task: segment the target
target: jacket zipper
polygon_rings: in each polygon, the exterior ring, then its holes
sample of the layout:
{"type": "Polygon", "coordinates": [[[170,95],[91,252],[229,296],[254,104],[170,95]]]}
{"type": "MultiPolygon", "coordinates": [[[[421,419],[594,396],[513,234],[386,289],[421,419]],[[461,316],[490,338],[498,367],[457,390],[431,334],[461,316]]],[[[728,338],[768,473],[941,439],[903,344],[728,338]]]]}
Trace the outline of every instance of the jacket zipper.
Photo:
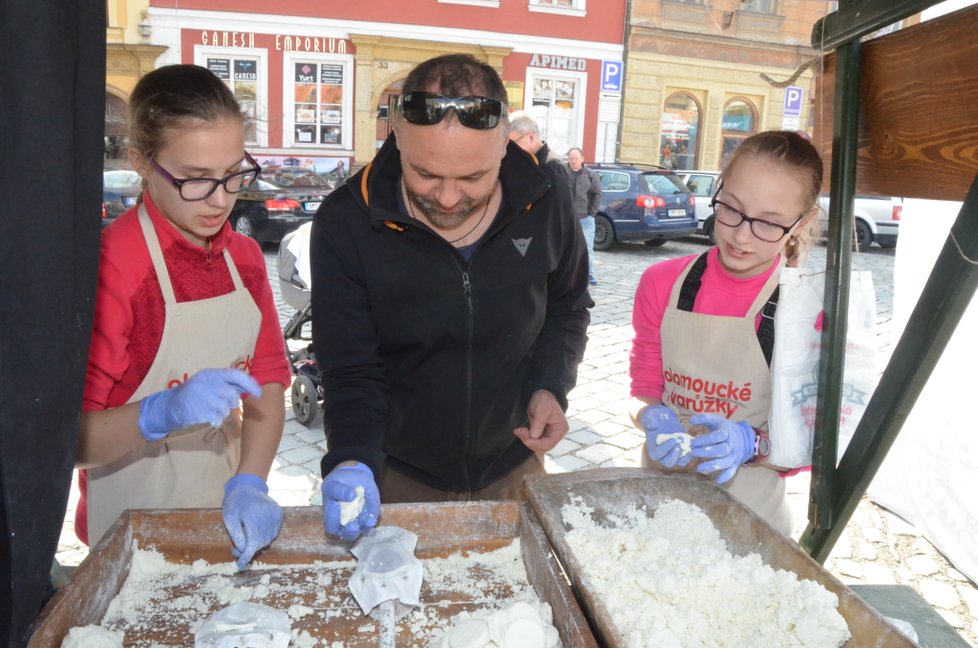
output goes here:
{"type": "Polygon", "coordinates": [[[462,281],[462,292],[466,308],[466,348],[465,371],[465,403],[464,418],[465,440],[463,471],[467,491],[471,489],[471,480],[466,463],[469,457],[472,445],[472,383],[474,320],[474,306],[472,296],[472,289],[468,272],[463,269],[461,275],[462,281]]]}

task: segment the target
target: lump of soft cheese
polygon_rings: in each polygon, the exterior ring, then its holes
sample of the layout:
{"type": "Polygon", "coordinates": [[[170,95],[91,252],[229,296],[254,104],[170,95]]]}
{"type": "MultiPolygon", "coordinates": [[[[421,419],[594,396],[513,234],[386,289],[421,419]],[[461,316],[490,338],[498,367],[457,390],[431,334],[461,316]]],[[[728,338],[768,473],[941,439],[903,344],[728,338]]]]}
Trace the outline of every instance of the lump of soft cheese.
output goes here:
{"type": "Polygon", "coordinates": [[[355,489],[356,494],[353,500],[340,502],[340,525],[345,526],[357,518],[362,511],[365,503],[364,490],[363,486],[357,486],[355,489]]]}
{"type": "Polygon", "coordinates": [[[432,644],[433,648],[560,648],[559,633],[551,623],[553,615],[549,604],[535,600],[531,602],[517,601],[502,609],[477,615],[463,613],[459,615],[454,625],[432,644]]]}
{"type": "Polygon", "coordinates": [[[578,499],[561,508],[562,519],[569,528],[566,538],[589,582],[629,648],[664,645],[673,648],[708,646],[719,648],[788,647],[837,648],[851,636],[845,621],[837,610],[838,597],[813,581],[799,579],[796,574],[765,565],[757,553],[733,557],[711,519],[697,506],[678,500],[664,500],[650,519],[645,510],[632,507],[608,517],[608,526],[598,526],[592,516],[594,511],[578,499]]]}
{"type": "Polygon", "coordinates": [[[89,626],[71,628],[62,643],[60,648],[123,648],[124,632],[110,630],[97,625],[87,625],[89,626]]]}

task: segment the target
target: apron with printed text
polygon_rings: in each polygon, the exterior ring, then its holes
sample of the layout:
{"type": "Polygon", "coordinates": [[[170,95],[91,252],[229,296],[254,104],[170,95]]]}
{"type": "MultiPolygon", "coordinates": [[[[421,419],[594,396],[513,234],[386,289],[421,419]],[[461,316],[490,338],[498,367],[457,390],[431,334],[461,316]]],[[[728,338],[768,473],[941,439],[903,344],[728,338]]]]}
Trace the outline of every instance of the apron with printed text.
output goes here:
{"type": "MultiPolygon", "coordinates": [[[[766,430],[770,411],[771,385],[770,369],[759,344],[755,325],[756,317],[778,285],[780,266],[769,278],[744,317],[708,315],[681,310],[677,307],[682,285],[694,263],[690,263],[674,285],[660,328],[664,384],[662,403],[677,413],[684,423],[695,413],[710,413],[735,421],[745,421],[753,427],[766,430]]],[[[776,471],[759,466],[742,465],[733,479],[724,484],[733,495],[785,535],[791,532],[791,516],[785,497],[785,483],[776,471]]],[[[643,466],[652,465],[643,451],[643,466]]]]}
{"type": "MultiPolygon", "coordinates": [[[[236,410],[220,429],[201,425],[174,432],[161,441],[144,444],[109,464],[88,470],[87,496],[89,545],[93,546],[125,509],[220,507],[224,483],[235,473],[240,456],[241,429],[240,410],[236,410]]],[[[180,384],[202,369],[236,367],[247,370],[256,345],[262,314],[244,285],[227,249],[222,253],[234,285],[233,292],[213,298],[177,303],[157,235],[144,206],[139,207],[139,220],[165,301],[165,322],[159,347],[152,366],[128,402],[134,402],[161,390],[180,384]]]]}

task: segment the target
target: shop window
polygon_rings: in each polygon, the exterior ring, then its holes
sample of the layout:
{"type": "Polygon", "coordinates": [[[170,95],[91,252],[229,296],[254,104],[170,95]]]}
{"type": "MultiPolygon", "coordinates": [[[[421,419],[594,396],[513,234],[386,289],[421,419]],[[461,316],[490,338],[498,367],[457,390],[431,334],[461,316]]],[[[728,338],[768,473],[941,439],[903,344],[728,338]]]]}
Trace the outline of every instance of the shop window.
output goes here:
{"type": "Polygon", "coordinates": [[[260,109],[263,97],[261,80],[265,65],[259,57],[234,54],[212,54],[208,53],[203,55],[203,65],[228,85],[248,119],[245,136],[246,146],[265,146],[265,124],[260,122],[260,117],[264,115],[264,111],[260,109]]]}
{"type": "Polygon", "coordinates": [[[698,132],[701,110],[695,98],[689,94],[680,92],[669,96],[665,102],[662,114],[658,164],[671,169],[694,169],[699,158],[699,145],[698,132]]]}
{"type": "Polygon", "coordinates": [[[528,8],[532,11],[551,11],[559,13],[582,14],[586,8],[586,0],[529,0],[528,8]]]}
{"type": "Polygon", "coordinates": [[[748,0],[742,3],[740,9],[743,11],[748,11],[756,13],[769,14],[773,15],[777,13],[777,0],[748,0]]]}
{"type": "Polygon", "coordinates": [[[293,56],[286,59],[287,78],[291,80],[292,91],[286,98],[285,112],[290,142],[292,146],[335,148],[351,148],[352,119],[349,57],[324,57],[293,56]]]}
{"type": "Polygon", "coordinates": [[[757,111],[750,101],[743,99],[732,99],[725,105],[722,124],[722,146],[720,168],[724,166],[728,158],[745,139],[756,132],[757,116],[757,111]]]}
{"type": "Polygon", "coordinates": [[[104,156],[107,166],[111,166],[124,164],[127,156],[128,139],[127,108],[124,100],[106,91],[105,110],[104,143],[104,156]]]}
{"type": "Polygon", "coordinates": [[[556,74],[541,69],[529,68],[526,87],[530,89],[530,96],[525,104],[541,128],[541,135],[555,155],[563,157],[572,146],[580,146],[583,115],[583,85],[587,75],[574,73],[556,74]]]}

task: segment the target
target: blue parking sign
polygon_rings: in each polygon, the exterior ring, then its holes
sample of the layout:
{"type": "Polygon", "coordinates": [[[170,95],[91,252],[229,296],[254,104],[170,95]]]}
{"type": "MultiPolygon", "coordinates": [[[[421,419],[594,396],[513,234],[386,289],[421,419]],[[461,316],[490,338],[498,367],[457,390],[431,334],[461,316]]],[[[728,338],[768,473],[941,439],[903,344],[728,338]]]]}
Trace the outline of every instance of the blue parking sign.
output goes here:
{"type": "Polygon", "coordinates": [[[794,86],[790,86],[785,89],[785,94],[783,116],[801,116],[803,93],[803,88],[794,86]]]}
{"type": "Polygon", "coordinates": [[[612,61],[602,60],[601,85],[601,91],[617,92],[621,92],[623,65],[623,61],[612,61]]]}

